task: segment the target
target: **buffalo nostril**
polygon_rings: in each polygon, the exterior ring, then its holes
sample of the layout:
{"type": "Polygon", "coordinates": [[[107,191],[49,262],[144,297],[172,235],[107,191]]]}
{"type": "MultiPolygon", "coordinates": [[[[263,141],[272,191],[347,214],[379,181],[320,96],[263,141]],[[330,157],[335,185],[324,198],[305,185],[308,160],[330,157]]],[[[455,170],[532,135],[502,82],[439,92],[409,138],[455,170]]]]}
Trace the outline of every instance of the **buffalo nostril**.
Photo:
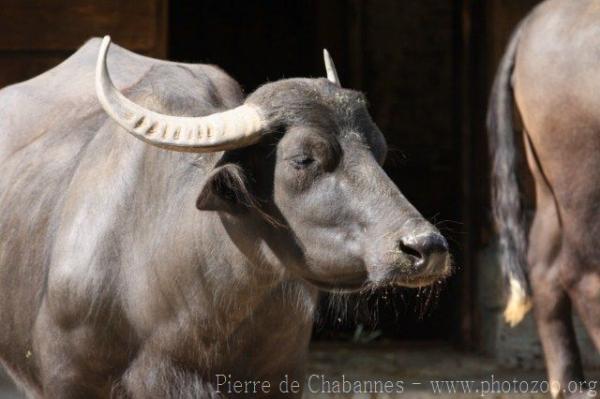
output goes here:
{"type": "Polygon", "coordinates": [[[404,253],[407,255],[414,257],[418,259],[422,259],[422,254],[417,250],[408,245],[403,241],[400,241],[399,245],[399,249],[404,253]]]}
{"type": "Polygon", "coordinates": [[[414,260],[414,266],[421,266],[436,260],[441,254],[442,258],[448,251],[448,244],[444,237],[436,233],[432,233],[406,237],[399,242],[399,249],[414,260]]]}

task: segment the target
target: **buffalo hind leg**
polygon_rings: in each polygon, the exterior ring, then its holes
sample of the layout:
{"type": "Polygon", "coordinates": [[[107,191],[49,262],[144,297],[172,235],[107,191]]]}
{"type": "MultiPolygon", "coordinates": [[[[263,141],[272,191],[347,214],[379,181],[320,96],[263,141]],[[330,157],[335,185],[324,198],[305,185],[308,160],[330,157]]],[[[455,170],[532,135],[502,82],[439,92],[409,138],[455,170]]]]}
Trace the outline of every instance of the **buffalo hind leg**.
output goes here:
{"type": "Polygon", "coordinates": [[[562,287],[556,268],[549,268],[545,265],[534,264],[530,274],[533,293],[534,310],[538,332],[544,352],[551,392],[554,398],[563,397],[574,397],[578,395],[567,395],[565,389],[571,385],[584,381],[583,371],[572,321],[572,315],[570,299],[562,287]]]}
{"type": "Polygon", "coordinates": [[[563,233],[555,198],[540,167],[529,136],[525,134],[525,146],[528,162],[536,184],[536,212],[529,233],[529,247],[527,256],[529,267],[529,279],[533,296],[533,308],[538,332],[544,354],[550,388],[553,397],[577,397],[578,395],[565,395],[565,389],[574,382],[578,384],[584,381],[583,370],[572,321],[571,302],[564,285],[562,271],[565,261],[562,251],[563,233]]]}

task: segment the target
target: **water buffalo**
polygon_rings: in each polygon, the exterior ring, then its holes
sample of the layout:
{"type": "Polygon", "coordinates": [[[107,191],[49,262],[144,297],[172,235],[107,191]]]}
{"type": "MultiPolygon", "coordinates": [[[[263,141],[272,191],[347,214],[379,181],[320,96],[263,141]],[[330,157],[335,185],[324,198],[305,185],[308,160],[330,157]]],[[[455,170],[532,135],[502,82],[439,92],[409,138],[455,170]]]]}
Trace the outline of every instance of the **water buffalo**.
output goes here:
{"type": "Polygon", "coordinates": [[[499,67],[492,92],[488,117],[489,133],[493,158],[494,204],[496,222],[499,228],[504,255],[502,263],[510,286],[510,296],[505,315],[513,325],[520,321],[532,303],[554,396],[568,395],[568,382],[584,381],[582,367],[573,329],[571,307],[576,309],[597,349],[600,350],[600,240],[600,142],[600,24],[600,0],[550,0],[539,5],[516,29],[499,67]],[[513,128],[513,112],[515,104],[521,120],[526,158],[535,186],[535,214],[530,224],[526,220],[519,197],[518,160],[513,128]]]}
{"type": "Polygon", "coordinates": [[[214,66],[158,61],[113,46],[107,61],[109,38],[92,40],[59,66],[31,80],[0,90],[0,164],[0,359],[11,375],[32,398],[191,398],[267,394],[279,396],[279,380],[302,380],[318,290],[351,291],[382,285],[423,286],[444,278],[450,271],[447,243],[440,233],[415,210],[380,167],[387,153],[384,138],[369,116],[363,94],[341,88],[332,62],[326,54],[328,79],[288,79],[266,84],[245,98],[235,80],[214,66]],[[237,381],[263,381],[239,389],[237,381]]]}

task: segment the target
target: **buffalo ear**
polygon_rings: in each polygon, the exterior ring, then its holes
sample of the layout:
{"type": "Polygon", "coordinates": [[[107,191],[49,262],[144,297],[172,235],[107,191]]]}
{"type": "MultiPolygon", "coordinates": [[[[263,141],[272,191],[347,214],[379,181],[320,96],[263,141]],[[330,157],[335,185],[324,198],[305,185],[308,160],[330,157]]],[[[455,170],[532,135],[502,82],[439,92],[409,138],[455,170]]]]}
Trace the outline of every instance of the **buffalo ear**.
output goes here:
{"type": "Polygon", "coordinates": [[[199,210],[212,211],[223,211],[231,213],[253,206],[254,200],[247,186],[246,177],[242,168],[235,164],[229,163],[217,167],[212,171],[206,179],[196,202],[196,206],[199,210]]]}

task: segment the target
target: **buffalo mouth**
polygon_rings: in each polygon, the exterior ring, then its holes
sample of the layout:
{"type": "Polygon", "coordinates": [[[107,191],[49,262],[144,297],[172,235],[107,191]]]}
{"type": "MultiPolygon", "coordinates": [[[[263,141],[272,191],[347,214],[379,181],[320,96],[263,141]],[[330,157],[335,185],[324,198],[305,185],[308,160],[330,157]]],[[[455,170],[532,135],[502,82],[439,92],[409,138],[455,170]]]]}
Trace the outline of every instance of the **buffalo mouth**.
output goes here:
{"type": "Polygon", "coordinates": [[[448,261],[443,270],[439,273],[429,273],[413,275],[406,274],[398,270],[394,270],[387,274],[383,281],[379,282],[380,285],[397,286],[401,286],[411,288],[419,288],[429,286],[435,284],[440,284],[452,274],[452,267],[448,261]]]}
{"type": "Polygon", "coordinates": [[[449,275],[440,275],[438,276],[416,276],[412,277],[408,276],[394,277],[387,279],[389,280],[384,281],[382,285],[396,286],[400,286],[410,288],[420,288],[436,284],[441,284],[449,275]]]}
{"type": "Polygon", "coordinates": [[[310,284],[322,291],[333,293],[347,293],[358,292],[365,288],[369,283],[368,277],[366,273],[362,273],[358,276],[353,278],[341,280],[333,282],[325,281],[320,281],[315,279],[309,278],[306,279],[310,284]]]}

